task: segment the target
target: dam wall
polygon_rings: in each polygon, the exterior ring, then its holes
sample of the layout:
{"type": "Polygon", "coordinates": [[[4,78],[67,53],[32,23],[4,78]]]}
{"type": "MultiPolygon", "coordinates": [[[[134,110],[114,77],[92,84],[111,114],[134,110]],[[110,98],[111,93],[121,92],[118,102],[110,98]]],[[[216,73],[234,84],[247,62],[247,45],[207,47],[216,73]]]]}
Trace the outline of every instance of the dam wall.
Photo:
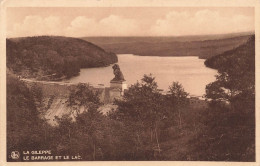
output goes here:
{"type": "MultiPolygon", "coordinates": [[[[56,82],[42,81],[38,81],[26,79],[20,79],[24,82],[25,82],[28,87],[31,88],[34,86],[42,90],[42,93],[44,97],[48,98],[54,96],[54,97],[63,98],[68,98],[70,93],[73,89],[75,89],[78,84],[76,83],[70,83],[56,82]]],[[[118,88],[109,87],[99,86],[91,86],[90,84],[90,88],[91,88],[95,91],[99,91],[100,95],[100,101],[105,104],[113,102],[115,98],[121,98],[122,94],[122,89],[118,88]]]]}

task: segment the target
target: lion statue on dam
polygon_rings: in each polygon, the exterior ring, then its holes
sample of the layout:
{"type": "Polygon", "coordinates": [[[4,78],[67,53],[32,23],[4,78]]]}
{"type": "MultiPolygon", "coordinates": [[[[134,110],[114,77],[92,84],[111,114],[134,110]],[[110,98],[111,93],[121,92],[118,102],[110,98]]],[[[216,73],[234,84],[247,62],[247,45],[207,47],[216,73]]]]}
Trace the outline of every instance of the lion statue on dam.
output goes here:
{"type": "Polygon", "coordinates": [[[120,69],[119,65],[117,64],[115,64],[111,67],[113,68],[113,72],[115,76],[111,81],[112,82],[120,81],[121,82],[125,81],[123,74],[120,69]]]}

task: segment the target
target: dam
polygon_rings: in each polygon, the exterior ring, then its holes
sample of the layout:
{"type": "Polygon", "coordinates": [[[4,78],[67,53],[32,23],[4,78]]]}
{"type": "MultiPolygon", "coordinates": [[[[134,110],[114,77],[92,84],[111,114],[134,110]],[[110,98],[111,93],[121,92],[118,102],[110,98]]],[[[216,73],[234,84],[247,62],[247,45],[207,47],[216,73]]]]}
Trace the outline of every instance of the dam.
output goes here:
{"type": "MultiPolygon", "coordinates": [[[[43,81],[39,81],[27,79],[21,79],[21,81],[25,82],[28,87],[30,88],[35,85],[41,89],[44,97],[49,97],[53,96],[61,98],[68,98],[69,95],[71,90],[75,89],[78,84],[79,83],[67,83],[59,82],[43,81]]],[[[115,100],[113,99],[118,99],[122,97],[124,92],[127,88],[127,84],[124,82],[112,82],[111,84],[110,82],[110,87],[106,87],[101,85],[93,85],[86,83],[80,83],[90,87],[91,89],[95,91],[99,91],[100,95],[100,101],[105,104],[111,103],[115,100]]]]}
{"type": "MultiPolygon", "coordinates": [[[[50,124],[54,126],[57,124],[55,117],[61,117],[65,114],[70,114],[73,120],[74,118],[71,108],[67,105],[67,101],[71,91],[77,87],[78,83],[70,83],[56,82],[42,81],[38,81],[27,79],[19,79],[24,82],[29,89],[30,89],[34,86],[38,88],[42,92],[43,100],[42,99],[43,106],[39,110],[47,121],[50,124]]],[[[95,91],[99,91],[100,96],[99,94],[100,102],[104,104],[98,109],[101,113],[106,114],[112,110],[116,109],[118,107],[112,103],[115,99],[119,99],[123,96],[124,92],[127,88],[127,84],[124,82],[112,82],[109,87],[105,87],[101,85],[94,86],[86,83],[82,83],[88,86],[95,91]]]]}

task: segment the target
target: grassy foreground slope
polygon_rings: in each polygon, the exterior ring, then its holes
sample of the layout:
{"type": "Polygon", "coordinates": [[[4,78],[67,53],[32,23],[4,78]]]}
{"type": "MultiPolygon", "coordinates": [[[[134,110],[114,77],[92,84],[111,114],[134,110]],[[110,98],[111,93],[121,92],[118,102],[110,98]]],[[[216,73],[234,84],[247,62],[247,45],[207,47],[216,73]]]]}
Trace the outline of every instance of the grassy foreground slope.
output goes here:
{"type": "Polygon", "coordinates": [[[201,58],[206,59],[237,47],[247,41],[250,35],[246,34],[238,34],[234,35],[209,36],[202,36],[180,37],[86,37],[81,39],[86,40],[98,45],[108,51],[114,52],[118,54],[133,54],[143,56],[198,56],[201,58]]]}
{"type": "Polygon", "coordinates": [[[35,37],[15,38],[7,39],[7,66],[11,71],[24,77],[28,77],[40,79],[48,79],[67,78],[78,74],[80,69],[81,68],[98,67],[102,67],[117,62],[117,56],[113,53],[107,52],[101,48],[89,42],[80,39],[74,38],[65,37],[49,36],[38,36],[40,37],[35,37]]]}

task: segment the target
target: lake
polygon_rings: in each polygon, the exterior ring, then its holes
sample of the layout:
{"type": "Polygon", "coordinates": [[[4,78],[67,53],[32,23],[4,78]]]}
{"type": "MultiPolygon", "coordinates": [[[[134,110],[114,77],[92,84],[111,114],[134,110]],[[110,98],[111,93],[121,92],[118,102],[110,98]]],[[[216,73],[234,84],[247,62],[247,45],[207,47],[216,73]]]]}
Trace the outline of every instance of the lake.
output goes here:
{"type": "MultiPolygon", "coordinates": [[[[118,54],[118,63],[125,78],[128,85],[134,84],[138,80],[140,81],[144,74],[152,73],[160,89],[162,89],[166,91],[173,81],[177,81],[181,83],[186,91],[191,95],[202,96],[205,92],[205,86],[211,82],[215,81],[215,76],[217,73],[217,71],[206,67],[204,64],[205,59],[200,59],[194,56],[184,57],[168,57],[146,56],[140,56],[129,54],[118,54]]],[[[114,77],[113,72],[112,65],[107,67],[84,69],[80,69],[80,75],[72,78],[65,82],[78,83],[84,83],[88,82],[93,85],[103,84],[108,87],[110,84],[110,80],[114,77]]]]}

